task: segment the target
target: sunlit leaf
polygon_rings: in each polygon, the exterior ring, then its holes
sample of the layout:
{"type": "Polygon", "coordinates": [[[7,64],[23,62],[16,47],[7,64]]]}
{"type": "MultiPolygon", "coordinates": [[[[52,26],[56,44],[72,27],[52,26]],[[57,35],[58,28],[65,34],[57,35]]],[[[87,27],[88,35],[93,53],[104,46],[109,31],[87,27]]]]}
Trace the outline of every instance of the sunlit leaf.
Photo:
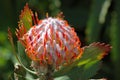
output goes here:
{"type": "Polygon", "coordinates": [[[23,25],[26,29],[30,29],[28,28],[32,27],[32,17],[33,13],[29,8],[27,3],[26,6],[25,5],[24,10],[21,11],[20,19],[19,26],[23,25]]]}
{"type": "Polygon", "coordinates": [[[84,51],[82,56],[81,58],[77,60],[73,63],[64,67],[60,70],[55,73],[54,76],[56,77],[65,75],[69,76],[71,80],[75,80],[78,79],[82,80],[86,80],[95,75],[97,71],[98,71],[100,67],[99,68],[100,64],[100,61],[104,56],[105,55],[110,51],[111,47],[110,45],[107,45],[103,43],[99,43],[100,42],[96,43],[92,43],[91,45],[84,47],[84,51]]]}
{"type": "Polygon", "coordinates": [[[92,61],[84,65],[83,69],[84,69],[82,73],[78,75],[80,76],[79,79],[83,80],[87,80],[95,75],[96,75],[96,73],[100,68],[101,62],[99,61],[92,61]]]}
{"type": "Polygon", "coordinates": [[[109,8],[111,5],[112,0],[105,0],[102,6],[102,7],[99,17],[99,21],[102,25],[105,21],[105,19],[108,12],[109,8]]]}
{"type": "Polygon", "coordinates": [[[107,55],[111,48],[112,47],[108,44],[97,42],[98,43],[93,43],[88,46],[84,47],[84,51],[82,57],[78,60],[78,62],[79,60],[78,65],[80,65],[84,62],[85,64],[85,62],[88,63],[91,61],[96,60],[102,60],[100,59],[104,58],[105,55],[107,55]],[[87,61],[88,62],[86,62],[86,61],[87,61]]]}

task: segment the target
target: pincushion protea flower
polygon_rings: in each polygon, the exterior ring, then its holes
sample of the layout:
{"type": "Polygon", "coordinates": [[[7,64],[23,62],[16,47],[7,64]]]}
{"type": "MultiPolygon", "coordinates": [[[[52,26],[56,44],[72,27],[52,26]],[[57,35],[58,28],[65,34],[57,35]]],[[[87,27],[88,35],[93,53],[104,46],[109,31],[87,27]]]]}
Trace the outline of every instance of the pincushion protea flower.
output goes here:
{"type": "Polygon", "coordinates": [[[34,61],[40,61],[42,63],[55,64],[57,66],[66,63],[68,63],[74,60],[78,57],[81,56],[82,51],[80,47],[80,41],[78,37],[73,28],[71,28],[67,22],[67,21],[64,20],[58,17],[59,18],[54,18],[50,17],[39,21],[37,25],[32,26],[27,32],[23,34],[24,31],[26,31],[24,26],[20,27],[18,31],[17,29],[17,36],[23,45],[25,46],[27,55],[34,61]]]}
{"type": "Polygon", "coordinates": [[[71,28],[67,21],[60,17],[62,16],[57,16],[56,18],[48,17],[45,19],[37,21],[37,25],[31,26],[31,28],[27,31],[23,24],[22,26],[18,26],[20,27],[18,28],[16,34],[20,42],[25,46],[26,50],[25,50],[27,54],[30,58],[30,59],[34,61],[39,61],[41,65],[42,64],[44,63],[51,64],[55,65],[56,67],[60,67],[58,66],[67,63],[69,63],[73,61],[78,57],[80,57],[82,53],[82,49],[80,47],[80,41],[77,35],[74,30],[74,28],[71,28]]]}

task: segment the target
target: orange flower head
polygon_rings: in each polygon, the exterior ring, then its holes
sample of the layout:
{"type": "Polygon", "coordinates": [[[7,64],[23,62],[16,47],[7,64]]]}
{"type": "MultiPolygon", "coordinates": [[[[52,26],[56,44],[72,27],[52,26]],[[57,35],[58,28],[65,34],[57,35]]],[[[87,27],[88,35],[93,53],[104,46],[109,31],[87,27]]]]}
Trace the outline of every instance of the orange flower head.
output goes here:
{"type": "Polygon", "coordinates": [[[59,17],[55,18],[49,17],[45,18],[47,19],[39,20],[38,23],[39,24],[32,26],[27,32],[24,26],[22,26],[18,29],[16,34],[19,39],[20,42],[25,46],[26,50],[25,50],[27,54],[30,58],[31,60],[36,61],[40,61],[38,62],[42,63],[52,64],[58,67],[59,66],[63,64],[72,62],[77,59],[77,58],[81,56],[82,52],[82,49],[80,47],[80,41],[75,31],[74,32],[74,28],[71,28],[67,21],[66,21],[59,17]]]}

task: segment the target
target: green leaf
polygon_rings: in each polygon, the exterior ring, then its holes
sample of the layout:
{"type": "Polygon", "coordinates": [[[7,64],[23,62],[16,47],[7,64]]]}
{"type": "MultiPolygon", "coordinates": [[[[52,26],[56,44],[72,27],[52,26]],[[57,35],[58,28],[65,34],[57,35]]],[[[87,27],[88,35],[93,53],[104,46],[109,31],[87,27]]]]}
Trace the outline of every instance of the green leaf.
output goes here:
{"type": "Polygon", "coordinates": [[[25,49],[23,45],[18,41],[18,55],[20,59],[20,60],[24,66],[26,66],[28,69],[30,66],[31,60],[29,59],[25,52],[25,49]]]}
{"type": "Polygon", "coordinates": [[[93,43],[88,46],[87,46],[83,48],[84,50],[82,57],[77,61],[79,61],[78,63],[79,67],[81,64],[82,66],[84,62],[84,64],[91,62],[90,61],[96,60],[100,60],[106,55],[107,55],[111,48],[112,47],[108,44],[97,42],[98,43],[93,43]]]}
{"type": "Polygon", "coordinates": [[[86,29],[86,34],[87,42],[90,43],[96,41],[100,40],[99,39],[100,32],[102,28],[102,24],[100,24],[98,20],[99,20],[99,16],[101,12],[102,6],[106,0],[92,0],[91,13],[90,11],[89,16],[86,29]]]}
{"type": "Polygon", "coordinates": [[[107,15],[107,14],[112,2],[112,0],[105,0],[102,6],[101,11],[99,15],[99,21],[102,25],[103,24],[105,23],[105,19],[107,15]]]}
{"type": "Polygon", "coordinates": [[[32,27],[32,16],[33,14],[31,10],[29,8],[27,3],[26,6],[25,5],[24,10],[21,11],[20,20],[19,24],[20,26],[24,26],[27,30],[31,27],[32,27]]]}
{"type": "Polygon", "coordinates": [[[79,79],[83,80],[87,80],[95,75],[96,73],[100,68],[101,62],[99,61],[92,61],[90,62],[83,66],[85,67],[83,67],[84,69],[79,78],[79,79]]]}
{"type": "Polygon", "coordinates": [[[28,58],[25,52],[25,49],[23,45],[18,41],[18,54],[19,52],[17,59],[18,57],[18,60],[22,67],[29,72],[36,75],[37,73],[31,70],[30,67],[31,60],[28,58]]]}
{"type": "MultiPolygon", "coordinates": [[[[97,61],[92,61],[87,64],[85,64],[81,66],[76,66],[72,68],[72,69],[67,72],[62,74],[61,76],[65,75],[69,78],[63,79],[66,80],[87,80],[95,75],[97,71],[98,71],[100,67],[99,67],[101,62],[99,62],[96,60],[97,61]]],[[[62,73],[62,72],[61,71],[61,73],[62,73]]],[[[57,73],[56,72],[56,74],[57,74],[57,73]]],[[[58,78],[59,78],[59,77],[58,76],[58,78]]]]}
{"type": "Polygon", "coordinates": [[[93,43],[90,45],[83,48],[84,49],[82,57],[74,62],[74,63],[68,65],[64,67],[60,70],[56,72],[55,72],[54,76],[57,77],[65,75],[67,76],[72,80],[78,80],[78,79],[82,80],[86,80],[95,75],[97,71],[98,71],[100,67],[99,67],[101,62],[100,61],[103,57],[103,56],[107,54],[108,50],[109,52],[111,47],[109,46],[111,45],[107,45],[103,43],[99,43],[99,42],[97,43],[93,43]]]}
{"type": "Polygon", "coordinates": [[[67,76],[60,76],[62,77],[58,77],[53,80],[72,80],[67,76]]]}
{"type": "Polygon", "coordinates": [[[120,34],[120,30],[119,32],[120,28],[120,9],[119,11],[120,5],[119,6],[120,2],[119,0],[115,0],[115,5],[116,3],[115,8],[115,9],[113,13],[112,14],[111,26],[110,31],[110,33],[111,43],[113,47],[110,57],[111,55],[111,61],[113,62],[114,68],[113,73],[115,76],[114,80],[115,79],[116,80],[120,80],[120,74],[119,76],[120,72],[120,67],[119,69],[120,63],[120,38],[118,37],[120,34]]]}

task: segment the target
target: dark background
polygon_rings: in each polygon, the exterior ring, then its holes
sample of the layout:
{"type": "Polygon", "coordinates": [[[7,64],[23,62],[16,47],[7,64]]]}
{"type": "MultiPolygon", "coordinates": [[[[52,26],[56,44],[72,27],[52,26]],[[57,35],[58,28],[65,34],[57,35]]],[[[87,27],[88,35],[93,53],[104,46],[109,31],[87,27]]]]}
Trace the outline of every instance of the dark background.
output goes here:
{"type": "Polygon", "coordinates": [[[120,67],[119,69],[120,63],[120,38],[120,0],[1,0],[0,3],[0,80],[7,80],[11,73],[13,73],[14,67],[14,63],[17,61],[12,53],[12,49],[8,40],[7,34],[7,30],[9,26],[11,28],[13,33],[14,39],[16,42],[16,38],[14,33],[17,26],[19,20],[19,16],[25,4],[28,3],[31,9],[34,11],[38,12],[39,18],[40,19],[46,18],[45,17],[46,12],[50,13],[49,14],[49,16],[55,16],[60,12],[62,11],[64,14],[65,18],[69,23],[71,26],[75,28],[75,30],[80,38],[82,45],[82,46],[87,45],[93,42],[102,42],[109,43],[113,47],[109,55],[105,56],[104,60],[103,58],[103,63],[101,68],[95,77],[100,78],[106,77],[108,80],[120,80],[120,75],[119,77],[120,71],[120,67]]]}

